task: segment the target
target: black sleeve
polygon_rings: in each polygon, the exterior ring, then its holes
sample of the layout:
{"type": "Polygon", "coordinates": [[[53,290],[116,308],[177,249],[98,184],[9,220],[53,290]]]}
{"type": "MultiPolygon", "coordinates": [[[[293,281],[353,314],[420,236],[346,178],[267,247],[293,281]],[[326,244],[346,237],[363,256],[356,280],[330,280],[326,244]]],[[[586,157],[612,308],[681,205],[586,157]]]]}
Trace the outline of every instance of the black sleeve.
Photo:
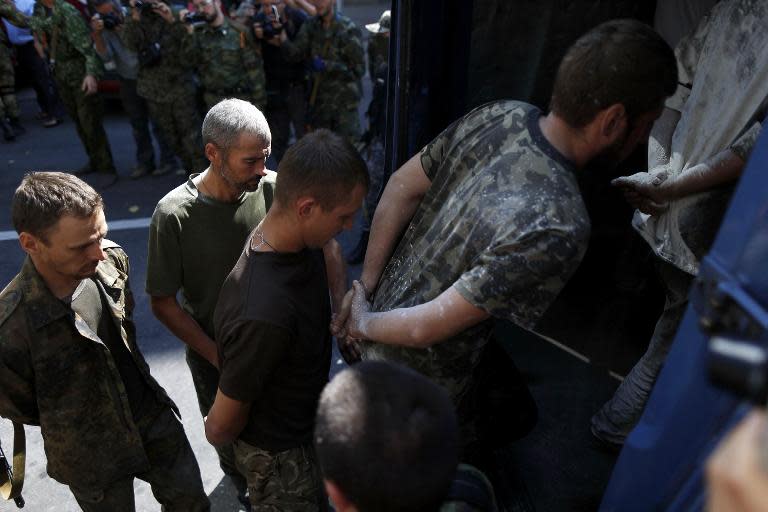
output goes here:
{"type": "Polygon", "coordinates": [[[219,387],[227,397],[244,402],[253,402],[257,400],[270,376],[290,349],[291,338],[288,330],[268,323],[250,320],[237,321],[218,341],[219,345],[220,374],[219,387]]]}

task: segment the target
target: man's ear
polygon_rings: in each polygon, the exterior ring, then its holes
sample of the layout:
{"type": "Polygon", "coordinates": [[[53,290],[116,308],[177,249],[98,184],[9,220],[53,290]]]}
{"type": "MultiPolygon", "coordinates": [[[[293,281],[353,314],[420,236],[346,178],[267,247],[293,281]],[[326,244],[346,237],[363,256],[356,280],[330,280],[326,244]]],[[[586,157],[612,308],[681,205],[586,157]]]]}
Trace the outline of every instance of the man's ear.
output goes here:
{"type": "Polygon", "coordinates": [[[214,144],[209,142],[205,144],[204,152],[206,157],[210,162],[214,162],[217,156],[221,154],[220,150],[214,144]]]}
{"type": "Polygon", "coordinates": [[[319,205],[315,199],[311,197],[304,196],[298,198],[295,203],[296,205],[296,210],[300,219],[306,219],[312,214],[315,209],[319,208],[319,205]]]}
{"type": "Polygon", "coordinates": [[[23,232],[19,234],[19,242],[21,247],[27,254],[31,255],[35,255],[39,252],[42,241],[38,238],[31,234],[27,232],[23,232]]]}
{"type": "Polygon", "coordinates": [[[346,497],[336,484],[328,479],[324,479],[324,484],[326,492],[334,507],[337,512],[357,512],[356,508],[346,497]]]}
{"type": "Polygon", "coordinates": [[[627,119],[626,110],[623,104],[616,103],[598,112],[596,120],[598,123],[599,133],[602,138],[612,142],[624,134],[627,123],[627,119]]]}

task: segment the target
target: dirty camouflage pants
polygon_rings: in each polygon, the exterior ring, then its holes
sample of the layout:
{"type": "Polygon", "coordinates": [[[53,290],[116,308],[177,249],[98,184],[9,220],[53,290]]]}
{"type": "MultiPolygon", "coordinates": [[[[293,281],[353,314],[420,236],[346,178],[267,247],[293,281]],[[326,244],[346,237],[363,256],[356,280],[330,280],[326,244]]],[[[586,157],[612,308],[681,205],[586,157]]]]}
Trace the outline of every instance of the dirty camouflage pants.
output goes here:
{"type": "Polygon", "coordinates": [[[347,109],[339,109],[332,105],[316,105],[310,116],[310,123],[313,129],[325,128],[333,131],[348,138],[353,144],[357,143],[361,135],[361,130],[357,108],[347,109]]]}
{"type": "Polygon", "coordinates": [[[75,124],[78,135],[88,156],[91,169],[104,172],[114,172],[115,168],[109,143],[103,125],[103,102],[99,93],[87,95],[81,89],[82,83],[68,83],[57,79],[56,83],[59,94],[67,112],[75,124]]]}
{"type": "MultiPolygon", "coordinates": [[[[214,401],[218,386],[219,374],[215,367],[187,345],[186,350],[186,361],[190,371],[195,389],[199,407],[202,417],[206,417],[214,401]]],[[[237,468],[232,444],[215,448],[219,459],[221,469],[232,481],[239,494],[244,496],[247,488],[246,479],[237,468]]]]}
{"type": "Polygon", "coordinates": [[[15,94],[15,80],[14,71],[11,60],[10,50],[4,45],[0,43],[0,118],[6,117],[15,118],[19,118],[19,109],[15,94]]]}
{"type": "Polygon", "coordinates": [[[209,166],[204,154],[201,136],[201,122],[197,109],[197,104],[194,98],[182,96],[168,103],[162,103],[147,99],[150,115],[164,134],[172,149],[181,160],[187,173],[200,172],[209,166]]]}
{"type": "Polygon", "coordinates": [[[322,489],[322,481],[314,450],[310,444],[281,452],[270,452],[251,445],[238,439],[234,444],[234,448],[238,467],[248,481],[249,496],[253,512],[314,512],[327,510],[327,500],[322,489]]]}
{"type": "MultiPolygon", "coordinates": [[[[210,510],[210,503],[204,491],[198,465],[181,423],[169,407],[164,406],[157,412],[147,414],[137,423],[151,468],[147,471],[134,476],[149,483],[153,494],[165,512],[201,512],[210,510]]],[[[97,489],[70,488],[83,511],[88,512],[130,512],[135,510],[133,475],[116,482],[107,488],[97,489]]]]}

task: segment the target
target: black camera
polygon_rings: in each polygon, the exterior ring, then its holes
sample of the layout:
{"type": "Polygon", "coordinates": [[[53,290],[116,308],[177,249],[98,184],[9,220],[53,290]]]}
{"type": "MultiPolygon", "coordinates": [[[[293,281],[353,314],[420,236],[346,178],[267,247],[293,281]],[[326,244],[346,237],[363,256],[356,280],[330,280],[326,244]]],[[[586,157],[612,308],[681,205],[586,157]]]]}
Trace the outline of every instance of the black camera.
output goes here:
{"type": "Polygon", "coordinates": [[[283,26],[274,27],[273,23],[280,23],[278,12],[276,7],[272,6],[273,19],[260,10],[252,19],[252,23],[260,23],[263,31],[263,39],[268,40],[280,35],[283,30],[283,26]]]}
{"type": "Polygon", "coordinates": [[[136,0],[134,4],[134,8],[138,9],[141,14],[144,15],[153,12],[154,7],[155,3],[145,0],[136,0]]]}
{"type": "Polygon", "coordinates": [[[183,19],[184,23],[194,25],[198,25],[206,23],[208,21],[205,15],[200,13],[192,12],[194,13],[188,13],[184,15],[183,19]]]}
{"type": "Polygon", "coordinates": [[[122,19],[114,13],[109,13],[107,14],[99,15],[102,21],[105,29],[109,30],[113,30],[122,23],[122,19]]]}

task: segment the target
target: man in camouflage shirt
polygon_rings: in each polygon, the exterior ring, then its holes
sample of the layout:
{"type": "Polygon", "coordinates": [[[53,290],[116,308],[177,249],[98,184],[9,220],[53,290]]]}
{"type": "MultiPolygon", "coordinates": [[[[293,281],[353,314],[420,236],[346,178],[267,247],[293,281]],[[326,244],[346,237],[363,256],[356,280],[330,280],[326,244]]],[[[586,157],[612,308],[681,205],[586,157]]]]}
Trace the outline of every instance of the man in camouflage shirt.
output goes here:
{"type": "MultiPolygon", "coordinates": [[[[354,286],[355,295],[347,328],[352,337],[366,339],[361,346],[363,359],[396,361],[414,368],[447,388],[457,408],[465,446],[475,440],[472,373],[492,332],[492,318],[507,319],[525,328],[533,328],[574,272],[587,248],[590,223],[577,183],[576,171],[597,157],[613,162],[621,161],[645,138],[665,99],[676,87],[676,67],[672,50],[653,30],[638,22],[624,20],[601,24],[574,44],[562,62],[555,83],[551,111],[547,116],[531,105],[513,101],[496,102],[478,108],[458,120],[397,171],[389,181],[375,215],[361,279],[354,286]]],[[[332,326],[333,333],[344,336],[343,312],[332,326]]]]}
{"type": "Polygon", "coordinates": [[[200,130],[200,117],[197,109],[196,92],[189,64],[184,60],[183,41],[187,34],[182,24],[178,22],[169,5],[160,0],[147,0],[141,9],[132,6],[130,17],[126,22],[123,34],[126,46],[139,55],[139,67],[137,79],[137,93],[147,100],[151,117],[156,122],[176,153],[181,158],[187,174],[206,168],[207,162],[204,156],[200,130]]]}
{"type": "Polygon", "coordinates": [[[69,487],[83,510],[97,512],[134,511],[133,477],[147,481],[165,511],[206,511],[210,507],[202,486],[198,465],[179,420],[176,406],[150,374],[147,363],[138,349],[132,316],[134,304],[129,282],[129,262],[126,253],[116,244],[105,239],[107,229],[102,198],[90,186],[72,175],[52,171],[27,174],[15,193],[12,205],[13,223],[27,257],[19,274],[0,294],[0,415],[15,422],[40,426],[51,477],[69,487]]]}
{"type": "Polygon", "coordinates": [[[312,0],[318,14],[304,23],[295,39],[291,41],[283,30],[279,39],[285,59],[295,62],[305,61],[313,74],[309,103],[309,123],[312,128],[327,128],[343,135],[355,142],[361,135],[358,111],[358,106],[361,96],[361,79],[365,72],[364,55],[360,31],[350,19],[336,12],[335,3],[331,0],[312,0]]]}
{"type": "Polygon", "coordinates": [[[95,172],[116,174],[110,147],[103,125],[103,102],[97,91],[98,87],[97,81],[103,71],[101,62],[93,47],[88,27],[79,12],[64,0],[40,0],[35,6],[33,16],[30,21],[30,26],[47,47],[58,91],[68,113],[75,123],[78,135],[89,158],[89,164],[81,170],[82,173],[95,172]]]}
{"type": "MultiPolygon", "coordinates": [[[[14,71],[5,31],[0,26],[0,127],[3,133],[4,139],[9,141],[14,140],[16,136],[24,132],[19,120],[19,109],[15,94],[15,88],[14,71]]],[[[27,19],[15,6],[10,0],[0,0],[0,20],[6,20],[16,26],[21,27],[28,27],[27,19]]]]}
{"type": "MultiPolygon", "coordinates": [[[[223,99],[232,97],[251,102],[261,110],[266,106],[265,78],[260,46],[256,43],[251,30],[226,18],[222,12],[220,0],[194,0],[196,12],[205,18],[205,23],[198,26],[188,24],[188,34],[184,41],[184,50],[185,60],[194,66],[203,88],[203,97],[208,110],[223,99]]],[[[187,10],[182,10],[179,14],[182,23],[187,14],[187,10]]]]}

